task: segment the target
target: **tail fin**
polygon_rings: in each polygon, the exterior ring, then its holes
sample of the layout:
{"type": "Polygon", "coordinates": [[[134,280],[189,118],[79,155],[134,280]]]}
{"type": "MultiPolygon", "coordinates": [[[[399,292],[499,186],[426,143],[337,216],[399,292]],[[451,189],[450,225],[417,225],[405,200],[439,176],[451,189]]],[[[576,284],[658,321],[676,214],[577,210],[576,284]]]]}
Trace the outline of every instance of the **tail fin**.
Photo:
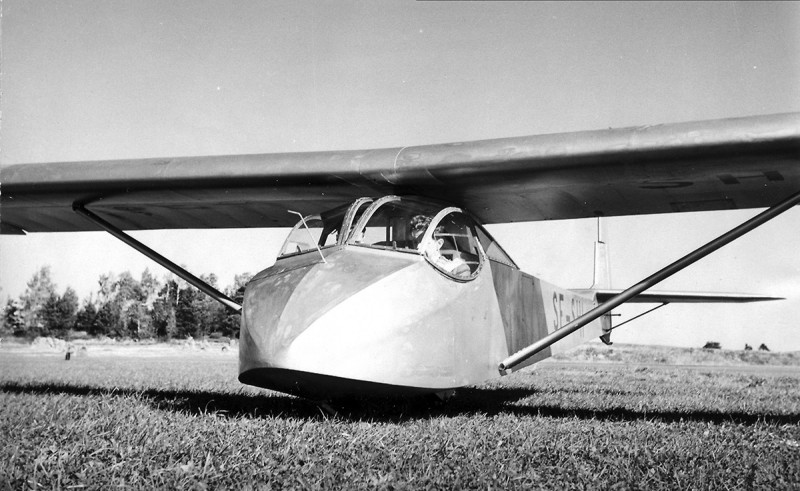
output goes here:
{"type": "MultiPolygon", "coordinates": [[[[595,290],[611,288],[610,261],[607,244],[601,240],[601,229],[600,216],[597,219],[597,239],[594,244],[594,270],[593,283],[590,288],[595,290]]],[[[599,338],[604,344],[609,345],[613,344],[610,338],[612,328],[610,316],[604,316],[602,321],[603,333],[599,338]]]]}
{"type": "Polygon", "coordinates": [[[611,283],[609,257],[606,243],[599,240],[597,240],[594,245],[594,272],[593,283],[590,289],[611,289],[611,283]]]}

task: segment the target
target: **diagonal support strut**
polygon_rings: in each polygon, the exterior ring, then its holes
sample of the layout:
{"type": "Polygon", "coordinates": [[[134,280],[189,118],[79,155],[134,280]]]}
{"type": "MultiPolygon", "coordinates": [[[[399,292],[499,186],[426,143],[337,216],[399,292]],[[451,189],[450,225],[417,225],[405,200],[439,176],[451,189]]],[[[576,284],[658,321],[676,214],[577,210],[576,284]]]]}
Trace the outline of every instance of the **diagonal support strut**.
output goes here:
{"type": "Polygon", "coordinates": [[[800,203],[800,192],[797,192],[776,205],[766,210],[728,232],[715,239],[669,265],[645,279],[627,289],[564,326],[529,346],[506,358],[499,365],[498,370],[504,375],[510,372],[513,368],[539,352],[624,303],[660,282],[747,233],[800,203]]]}
{"type": "Polygon", "coordinates": [[[242,306],[209,284],[132,237],[123,231],[87,209],[82,204],[74,203],[72,208],[76,213],[80,214],[102,228],[107,232],[167,269],[225,306],[236,312],[241,312],[242,306]]]}

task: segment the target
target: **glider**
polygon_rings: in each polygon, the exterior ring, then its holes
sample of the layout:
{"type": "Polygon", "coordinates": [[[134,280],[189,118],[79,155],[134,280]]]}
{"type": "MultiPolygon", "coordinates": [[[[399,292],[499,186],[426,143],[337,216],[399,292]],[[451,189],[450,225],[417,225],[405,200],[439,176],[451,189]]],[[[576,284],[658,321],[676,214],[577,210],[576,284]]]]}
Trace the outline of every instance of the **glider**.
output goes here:
{"type": "Polygon", "coordinates": [[[106,230],[241,314],[239,380],[244,383],[317,399],[359,395],[444,393],[508,373],[596,337],[610,343],[610,310],[626,302],[728,302],[770,300],[762,295],[654,292],[652,286],[800,202],[800,113],[373,150],[253,155],[213,156],[13,165],[1,170],[0,233],[9,234],[106,230]],[[769,208],[757,216],[624,291],[608,289],[601,268],[592,289],[563,289],[523,272],[484,228],[483,224],[744,208],[769,208]],[[255,276],[246,287],[242,306],[125,233],[129,230],[199,228],[291,227],[291,231],[275,264],[255,276]]]}

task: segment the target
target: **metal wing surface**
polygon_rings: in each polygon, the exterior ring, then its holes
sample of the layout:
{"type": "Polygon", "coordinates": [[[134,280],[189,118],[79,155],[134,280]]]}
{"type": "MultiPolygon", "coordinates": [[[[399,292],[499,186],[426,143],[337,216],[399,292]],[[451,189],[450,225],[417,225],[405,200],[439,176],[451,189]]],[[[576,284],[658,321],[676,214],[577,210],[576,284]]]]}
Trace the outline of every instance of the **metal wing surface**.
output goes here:
{"type": "Polygon", "coordinates": [[[414,194],[444,199],[469,210],[482,222],[489,223],[765,207],[800,189],[800,113],[794,113],[707,121],[374,150],[281,154],[214,156],[10,165],[0,171],[2,198],[0,216],[3,233],[96,230],[95,225],[72,211],[73,203],[83,204],[121,229],[226,228],[290,226],[295,218],[287,209],[310,213],[338,206],[363,195],[414,194]]]}

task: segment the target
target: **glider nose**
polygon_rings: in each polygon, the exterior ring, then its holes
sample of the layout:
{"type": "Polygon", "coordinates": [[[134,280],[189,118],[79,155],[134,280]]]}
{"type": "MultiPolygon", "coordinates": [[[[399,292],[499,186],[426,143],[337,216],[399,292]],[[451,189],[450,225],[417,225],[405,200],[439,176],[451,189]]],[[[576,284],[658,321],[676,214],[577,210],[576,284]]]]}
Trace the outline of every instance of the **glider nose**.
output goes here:
{"type": "Polygon", "coordinates": [[[317,254],[280,260],[280,264],[257,275],[250,283],[245,294],[240,341],[240,382],[312,398],[325,398],[346,395],[370,395],[430,393],[475,383],[497,374],[497,360],[507,355],[506,340],[491,277],[487,274],[468,282],[457,282],[440,273],[418,254],[351,246],[326,253],[326,263],[322,263],[317,254]]]}
{"type": "Polygon", "coordinates": [[[240,375],[254,369],[266,368],[307,370],[310,358],[325,357],[325,353],[314,353],[302,354],[293,348],[294,343],[310,326],[321,323],[330,310],[376,282],[418,261],[418,256],[407,254],[377,254],[373,251],[340,249],[326,252],[326,262],[322,262],[317,252],[280,260],[275,266],[260,273],[248,284],[244,299],[240,340],[240,375]]]}

